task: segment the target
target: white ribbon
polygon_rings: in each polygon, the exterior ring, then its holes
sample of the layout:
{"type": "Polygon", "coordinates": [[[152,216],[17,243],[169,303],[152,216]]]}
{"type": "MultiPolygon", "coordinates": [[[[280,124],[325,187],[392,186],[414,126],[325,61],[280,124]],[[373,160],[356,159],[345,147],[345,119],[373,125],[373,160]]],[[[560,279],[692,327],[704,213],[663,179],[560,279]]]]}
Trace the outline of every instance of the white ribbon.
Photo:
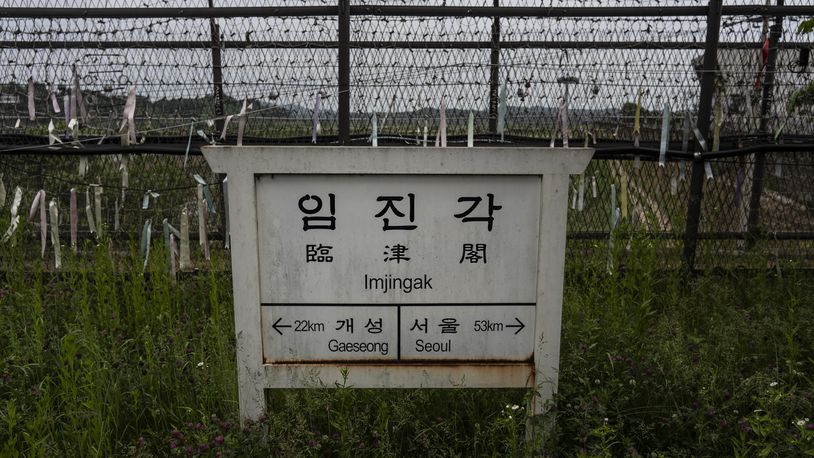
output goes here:
{"type": "Polygon", "coordinates": [[[54,113],[59,113],[61,112],[56,95],[54,84],[55,83],[50,83],[49,88],[49,97],[51,101],[54,113]]]}
{"type": "Polygon", "coordinates": [[[424,124],[423,131],[423,147],[427,147],[428,129],[428,125],[426,119],[424,124]]]}
{"type": "MultiPolygon", "coordinates": [[[[73,92],[72,97],[74,97],[76,105],[78,105],[81,116],[82,121],[86,123],[88,121],[88,117],[86,108],[84,102],[80,87],[80,77],[78,67],[75,63],[73,66],[73,92]]],[[[72,110],[72,114],[73,118],[76,118],[76,111],[75,106],[72,110]]]]}
{"type": "Polygon", "coordinates": [[[708,151],[708,149],[707,144],[700,131],[697,127],[693,127],[692,130],[699,144],[704,152],[708,151]]]}
{"type": "Polygon", "coordinates": [[[34,93],[34,84],[33,77],[29,77],[28,81],[27,100],[28,112],[29,116],[29,120],[34,121],[36,118],[35,104],[34,93]]]}
{"type": "Polygon", "coordinates": [[[187,146],[185,151],[183,167],[183,170],[185,170],[187,164],[189,153],[191,146],[191,140],[193,135],[194,127],[194,123],[190,123],[190,129],[189,133],[187,146]]]}
{"type": "Polygon", "coordinates": [[[438,130],[436,135],[435,144],[436,147],[447,147],[447,125],[445,105],[445,101],[443,97],[442,98],[439,110],[439,125],[438,130]]]}
{"type": "Polygon", "coordinates": [[[144,270],[146,270],[149,258],[151,241],[151,220],[149,219],[145,221],[145,223],[142,231],[141,244],[140,242],[142,256],[144,257],[144,270]]]}
{"type": "Polygon", "coordinates": [[[77,249],[77,228],[78,224],[77,203],[77,197],[75,188],[71,188],[70,193],[70,205],[69,209],[70,213],[70,243],[75,253],[77,249]]]}
{"type": "Polygon", "coordinates": [[[94,223],[93,213],[91,201],[89,188],[86,188],[86,203],[85,208],[86,216],[88,221],[89,231],[92,233],[96,233],[96,226],[94,223]]]}
{"type": "Polygon", "coordinates": [[[579,177],[578,186],[578,195],[577,210],[581,212],[584,208],[585,181],[585,177],[581,174],[579,177]]]}
{"type": "Polygon", "coordinates": [[[151,190],[147,190],[143,196],[142,207],[143,210],[147,210],[149,208],[150,198],[157,198],[161,195],[160,194],[151,190]]]}
{"type": "Polygon", "coordinates": [[[312,116],[312,143],[317,143],[317,136],[321,131],[321,126],[319,120],[320,113],[321,107],[321,99],[327,97],[327,93],[322,89],[315,93],[314,109],[312,116]]]}
{"type": "Polygon", "coordinates": [[[228,184],[228,177],[225,177],[222,183],[222,187],[224,208],[224,221],[225,227],[224,244],[224,248],[228,250],[230,249],[230,226],[229,207],[228,184]]]}
{"type": "Polygon", "coordinates": [[[21,122],[20,118],[17,118],[17,119],[14,126],[15,130],[17,128],[20,128],[21,122]]]}
{"type": "Polygon", "coordinates": [[[22,190],[18,185],[15,189],[15,195],[12,201],[10,209],[10,224],[7,230],[2,239],[3,244],[4,243],[9,240],[15,231],[19,224],[20,218],[18,212],[22,197],[22,190]]]}
{"type": "Polygon", "coordinates": [[[224,121],[224,123],[221,135],[220,134],[219,140],[223,140],[225,139],[228,127],[234,115],[227,115],[224,121]]]}
{"type": "Polygon", "coordinates": [[[122,183],[121,196],[122,207],[124,206],[126,191],[129,187],[129,172],[128,165],[127,156],[123,156],[120,163],[120,167],[122,175],[121,182],[122,183]]]}
{"type": "Polygon", "coordinates": [[[198,174],[194,174],[193,177],[196,181],[198,185],[203,187],[203,196],[206,202],[209,213],[217,213],[214,205],[214,200],[212,195],[210,191],[209,184],[198,174]]]}
{"type": "Polygon", "coordinates": [[[472,111],[469,112],[467,127],[467,147],[474,147],[474,115],[472,111]]]}
{"type": "Polygon", "coordinates": [[[705,161],[704,164],[705,176],[707,180],[710,180],[714,178],[712,169],[711,164],[709,161],[705,161]]]}
{"type": "Polygon", "coordinates": [[[377,130],[378,132],[377,120],[377,116],[375,112],[374,112],[371,119],[371,134],[369,138],[373,148],[378,146],[377,130]]]}
{"type": "Polygon", "coordinates": [[[204,199],[203,190],[203,185],[199,183],[197,186],[197,206],[199,237],[199,245],[203,247],[206,237],[206,207],[204,199]]]}
{"type": "Polygon", "coordinates": [[[71,102],[72,98],[67,94],[66,93],[63,97],[64,115],[66,127],[69,122],[71,118],[72,115],[71,110],[72,109],[71,102]]]}
{"type": "Polygon", "coordinates": [[[134,84],[130,88],[123,111],[123,120],[118,132],[122,132],[126,124],[128,131],[128,139],[131,145],[136,143],[136,133],[134,119],[136,104],[136,85],[134,84]]]}
{"type": "Polygon", "coordinates": [[[36,194],[33,200],[27,220],[29,221],[33,220],[40,203],[44,197],[44,190],[39,190],[36,194]]]}
{"type": "Polygon", "coordinates": [[[507,111],[507,102],[508,94],[507,83],[505,79],[501,86],[499,96],[497,127],[497,132],[500,136],[502,142],[504,139],[505,123],[505,119],[507,111]]]}
{"type": "Polygon", "coordinates": [[[669,102],[664,105],[663,113],[661,137],[660,147],[659,164],[660,167],[666,167],[666,155],[668,147],[669,142],[670,128],[670,107],[669,102]]]}
{"type": "Polygon", "coordinates": [[[594,175],[592,175],[592,184],[591,182],[592,190],[592,198],[597,198],[597,191],[596,176],[594,175]]]}
{"type": "Polygon", "coordinates": [[[54,134],[55,128],[55,126],[52,119],[49,122],[48,129],[49,145],[55,145],[53,144],[58,143],[62,144],[62,141],[54,134]]]}
{"type": "Polygon", "coordinates": [[[182,271],[189,269],[192,265],[190,257],[189,236],[189,218],[186,209],[184,208],[181,213],[180,234],[179,266],[182,271]]]}
{"type": "Polygon", "coordinates": [[[38,208],[40,211],[40,221],[41,243],[41,258],[44,259],[47,234],[47,226],[46,205],[45,203],[46,195],[45,191],[41,189],[36,195],[32,203],[28,218],[28,221],[32,221],[38,208]]]}
{"type": "Polygon", "coordinates": [[[243,105],[238,115],[238,127],[237,146],[242,146],[243,142],[243,136],[245,127],[247,120],[247,110],[251,110],[253,108],[253,104],[248,104],[247,106],[248,101],[247,97],[244,97],[243,105]]]}
{"type": "Polygon", "coordinates": [[[87,171],[88,163],[88,157],[83,155],[84,156],[80,156],[79,161],[79,168],[78,173],[80,177],[84,177],[87,171]]]}
{"type": "Polygon", "coordinates": [[[57,202],[53,199],[49,204],[49,209],[51,224],[51,241],[54,248],[54,253],[55,269],[61,269],[61,250],[59,236],[59,220],[57,202]]]}
{"type": "Polygon", "coordinates": [[[559,109],[560,110],[561,126],[563,143],[563,147],[568,148],[569,146],[569,133],[568,106],[568,91],[566,88],[566,95],[562,98],[559,109]]]}
{"type": "Polygon", "coordinates": [[[101,238],[104,233],[104,226],[103,222],[101,209],[102,203],[102,197],[103,189],[100,185],[92,184],[91,186],[94,190],[95,215],[95,219],[97,231],[97,238],[101,238]]]}
{"type": "Polygon", "coordinates": [[[615,183],[611,183],[610,198],[611,196],[610,217],[610,228],[612,232],[615,228],[617,223],[617,207],[616,194],[615,183]]]}
{"type": "Polygon", "coordinates": [[[169,253],[170,267],[170,277],[172,282],[176,282],[176,273],[177,269],[176,264],[176,254],[177,252],[175,235],[171,233],[169,236],[170,241],[169,245],[170,255],[169,253]]]}
{"type": "Polygon", "coordinates": [[[198,131],[197,129],[197,134],[202,138],[208,143],[213,144],[215,143],[214,139],[210,140],[204,132],[203,130],[199,129],[198,131]]]}
{"type": "Polygon", "coordinates": [[[120,213],[119,200],[115,198],[114,209],[114,232],[118,232],[119,228],[120,228],[120,213]]]}

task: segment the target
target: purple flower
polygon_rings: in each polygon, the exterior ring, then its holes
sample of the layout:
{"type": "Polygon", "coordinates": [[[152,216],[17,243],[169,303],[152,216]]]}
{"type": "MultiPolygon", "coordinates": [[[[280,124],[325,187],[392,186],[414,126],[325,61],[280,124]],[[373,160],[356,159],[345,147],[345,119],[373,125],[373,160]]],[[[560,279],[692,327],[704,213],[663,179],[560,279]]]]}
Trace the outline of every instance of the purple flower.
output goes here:
{"type": "Polygon", "coordinates": [[[177,445],[175,441],[170,441],[169,444],[169,448],[172,449],[176,449],[177,447],[177,445]]]}
{"type": "Polygon", "coordinates": [[[219,435],[215,437],[214,442],[218,445],[219,445],[223,444],[225,440],[224,436],[220,435],[219,435]]]}
{"type": "Polygon", "coordinates": [[[312,438],[313,439],[309,439],[307,443],[309,447],[315,447],[317,445],[317,441],[316,440],[312,438]]]}
{"type": "Polygon", "coordinates": [[[806,424],[806,429],[810,431],[814,431],[814,423],[810,423],[806,424]]]}
{"type": "Polygon", "coordinates": [[[200,443],[202,444],[198,444],[198,448],[199,452],[206,452],[210,449],[209,445],[205,443],[200,443]]]}

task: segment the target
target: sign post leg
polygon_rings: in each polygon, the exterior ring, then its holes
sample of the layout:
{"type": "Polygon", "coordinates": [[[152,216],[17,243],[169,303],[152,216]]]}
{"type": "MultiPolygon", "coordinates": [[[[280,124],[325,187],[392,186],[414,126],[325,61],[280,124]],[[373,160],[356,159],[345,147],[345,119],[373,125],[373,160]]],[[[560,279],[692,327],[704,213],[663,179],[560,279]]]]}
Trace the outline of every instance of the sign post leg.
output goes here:
{"type": "Polygon", "coordinates": [[[229,205],[229,211],[232,246],[232,259],[241,261],[232,263],[236,340],[239,404],[241,423],[258,420],[265,412],[264,382],[262,361],[262,336],[259,292],[257,226],[255,183],[253,174],[229,174],[229,197],[234,202],[240,202],[242,205],[229,205]]]}
{"type": "Polygon", "coordinates": [[[552,399],[557,390],[560,350],[560,339],[566,234],[568,181],[569,177],[565,174],[551,174],[542,176],[538,269],[538,286],[535,331],[536,340],[534,350],[535,375],[534,384],[535,395],[531,397],[529,412],[530,417],[527,426],[527,440],[534,440],[537,435],[542,435],[542,446],[546,438],[553,432],[554,424],[553,420],[542,425],[540,416],[545,412],[545,403],[552,399]]]}

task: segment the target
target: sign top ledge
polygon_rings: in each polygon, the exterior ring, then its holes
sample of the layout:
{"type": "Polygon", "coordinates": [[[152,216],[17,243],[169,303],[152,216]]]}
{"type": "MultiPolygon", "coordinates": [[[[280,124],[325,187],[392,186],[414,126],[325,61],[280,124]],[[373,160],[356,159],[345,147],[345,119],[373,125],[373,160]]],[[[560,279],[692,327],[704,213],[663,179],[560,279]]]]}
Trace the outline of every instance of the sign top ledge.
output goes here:
{"type": "Polygon", "coordinates": [[[214,172],[232,174],[255,174],[259,173],[282,174],[446,174],[479,175],[485,174],[510,175],[577,174],[583,173],[594,152],[594,148],[563,148],[508,146],[497,146],[470,148],[462,147],[449,147],[445,148],[409,146],[387,147],[351,146],[276,146],[204,146],[201,151],[214,172]]]}

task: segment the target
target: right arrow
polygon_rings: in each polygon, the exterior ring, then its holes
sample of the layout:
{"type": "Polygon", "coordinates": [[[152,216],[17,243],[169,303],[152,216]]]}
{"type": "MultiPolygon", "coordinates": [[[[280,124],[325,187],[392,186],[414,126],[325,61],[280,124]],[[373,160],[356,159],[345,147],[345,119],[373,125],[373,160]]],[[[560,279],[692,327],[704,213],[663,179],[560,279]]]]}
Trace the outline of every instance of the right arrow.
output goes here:
{"type": "Polygon", "coordinates": [[[279,328],[289,328],[292,326],[290,325],[283,325],[279,324],[283,318],[279,317],[271,327],[281,335],[283,335],[283,334],[279,328]]]}
{"type": "Polygon", "coordinates": [[[509,328],[519,328],[513,333],[516,335],[523,329],[525,328],[524,322],[520,321],[516,316],[515,319],[518,324],[507,324],[506,327],[509,328]]]}

